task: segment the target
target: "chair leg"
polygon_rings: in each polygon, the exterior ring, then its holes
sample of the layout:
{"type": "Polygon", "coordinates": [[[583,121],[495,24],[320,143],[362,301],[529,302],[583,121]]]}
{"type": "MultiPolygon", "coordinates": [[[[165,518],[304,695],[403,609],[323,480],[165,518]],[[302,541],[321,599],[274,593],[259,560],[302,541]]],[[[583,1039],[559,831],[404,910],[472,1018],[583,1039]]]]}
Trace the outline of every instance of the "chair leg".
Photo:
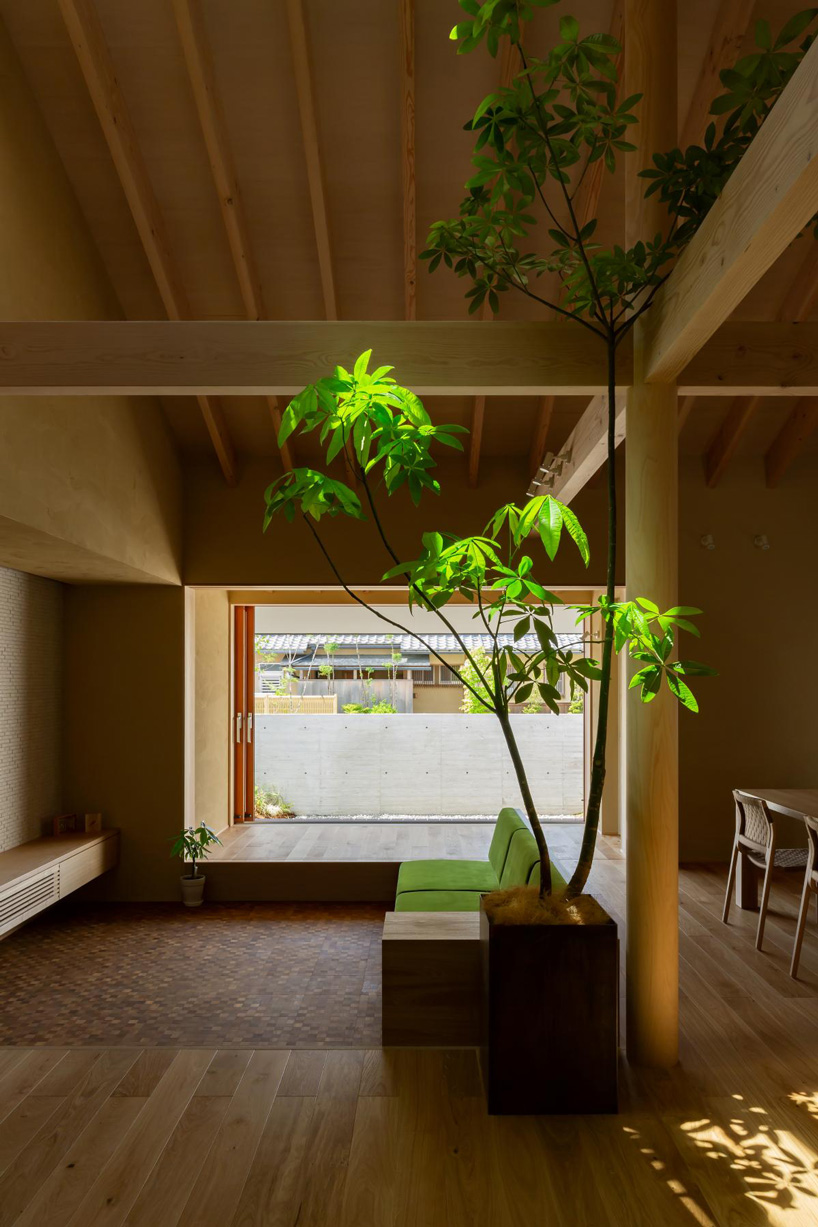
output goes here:
{"type": "Polygon", "coordinates": [[[766,918],[774,859],[774,854],[772,851],[768,854],[761,895],[759,918],[756,941],[756,949],[760,951],[762,947],[763,936],[766,918]]]}
{"type": "Polygon", "coordinates": [[[810,874],[808,868],[805,878],[795,936],[790,971],[791,978],[796,978],[797,974],[804,932],[809,908],[811,887],[810,874]]]}
{"type": "Polygon", "coordinates": [[[728,921],[730,905],[734,886],[739,849],[737,840],[734,841],[729,867],[725,898],[722,917],[722,922],[726,924],[728,921]]]}

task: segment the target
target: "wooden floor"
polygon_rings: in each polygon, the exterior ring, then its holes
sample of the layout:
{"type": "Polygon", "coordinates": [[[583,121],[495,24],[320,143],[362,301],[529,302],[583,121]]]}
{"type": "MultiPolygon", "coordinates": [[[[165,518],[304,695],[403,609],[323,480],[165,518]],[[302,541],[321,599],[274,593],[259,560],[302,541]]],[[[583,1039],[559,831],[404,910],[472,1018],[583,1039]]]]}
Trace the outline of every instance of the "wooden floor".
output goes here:
{"type": "MultiPolygon", "coordinates": [[[[0,1224],[185,1227],[531,1227],[735,1227],[818,1223],[818,927],[812,914],[797,983],[787,973],[798,888],[792,877],[775,882],[764,953],[753,950],[754,914],[736,912],[729,929],[719,923],[724,878],[722,868],[697,867],[683,872],[681,895],[682,1049],[680,1066],[665,1075],[622,1067],[621,1113],[617,1117],[488,1119],[485,1114],[472,1050],[255,1051],[231,1049],[228,1034],[221,1049],[0,1049],[0,1224]]],[[[618,919],[624,907],[624,868],[615,845],[605,840],[595,868],[595,889],[618,919]]],[[[555,836],[558,858],[571,855],[569,837],[555,836]]]]}
{"type": "Polygon", "coordinates": [[[336,862],[340,861],[399,862],[403,860],[446,857],[477,859],[486,857],[494,828],[490,823],[292,823],[281,821],[268,823],[250,823],[234,826],[221,833],[223,847],[215,849],[209,861],[243,861],[336,862]]]}

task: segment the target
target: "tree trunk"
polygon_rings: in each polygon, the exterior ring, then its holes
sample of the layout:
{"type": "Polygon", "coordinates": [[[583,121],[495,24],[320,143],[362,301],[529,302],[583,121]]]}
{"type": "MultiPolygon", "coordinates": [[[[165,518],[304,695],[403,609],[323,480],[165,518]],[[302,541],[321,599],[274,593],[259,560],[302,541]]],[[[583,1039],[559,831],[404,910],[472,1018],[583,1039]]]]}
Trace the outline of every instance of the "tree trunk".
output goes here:
{"type": "Polygon", "coordinates": [[[540,856],[540,888],[539,893],[541,899],[551,893],[552,886],[550,858],[545,837],[530,790],[525,770],[507,710],[496,712],[499,720],[513,765],[525,807],[537,845],[540,856]]]}
{"type": "MultiPolygon", "coordinates": [[[[598,701],[598,716],[587,807],[581,848],[577,866],[566,891],[568,898],[581,894],[585,887],[592,866],[599,824],[606,771],[606,759],[609,698],[613,660],[613,623],[610,617],[603,622],[605,627],[598,701]]],[[[617,498],[615,464],[616,372],[616,340],[611,336],[608,340],[608,420],[607,443],[608,483],[608,549],[606,587],[606,596],[609,606],[614,602],[615,592],[617,537],[617,498]]]]}

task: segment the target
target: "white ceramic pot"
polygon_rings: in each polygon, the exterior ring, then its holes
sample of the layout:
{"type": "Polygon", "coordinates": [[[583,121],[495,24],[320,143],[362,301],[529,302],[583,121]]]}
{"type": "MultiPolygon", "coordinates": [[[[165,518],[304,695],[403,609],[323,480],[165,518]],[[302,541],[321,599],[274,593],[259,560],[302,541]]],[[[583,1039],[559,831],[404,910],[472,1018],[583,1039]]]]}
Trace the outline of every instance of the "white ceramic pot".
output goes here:
{"type": "Polygon", "coordinates": [[[183,901],[186,907],[198,907],[202,905],[205,882],[205,878],[202,874],[196,877],[184,876],[180,878],[181,884],[183,901]]]}

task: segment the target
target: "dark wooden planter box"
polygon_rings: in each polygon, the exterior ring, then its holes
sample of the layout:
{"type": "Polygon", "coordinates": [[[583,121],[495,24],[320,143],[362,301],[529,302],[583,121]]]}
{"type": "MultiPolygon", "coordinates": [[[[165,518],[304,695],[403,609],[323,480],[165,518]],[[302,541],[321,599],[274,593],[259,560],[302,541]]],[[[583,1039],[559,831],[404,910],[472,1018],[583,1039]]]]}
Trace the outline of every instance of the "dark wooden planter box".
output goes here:
{"type": "Polygon", "coordinates": [[[615,921],[597,925],[516,926],[491,924],[481,908],[480,921],[484,1003],[482,1025],[481,1061],[489,1113],[499,1115],[616,1113],[618,1109],[618,939],[615,921]]]}

